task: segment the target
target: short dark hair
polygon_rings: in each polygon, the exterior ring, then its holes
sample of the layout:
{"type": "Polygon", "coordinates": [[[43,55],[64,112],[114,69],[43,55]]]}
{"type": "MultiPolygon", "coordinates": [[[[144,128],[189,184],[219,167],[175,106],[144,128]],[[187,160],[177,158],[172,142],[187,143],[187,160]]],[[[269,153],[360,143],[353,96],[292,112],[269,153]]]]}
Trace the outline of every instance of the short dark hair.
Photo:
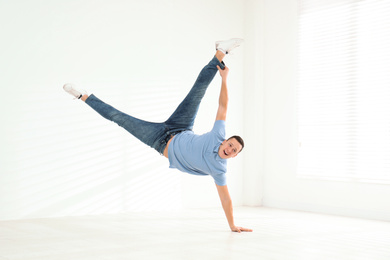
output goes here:
{"type": "Polygon", "coordinates": [[[237,140],[237,142],[239,142],[242,146],[241,150],[238,152],[241,152],[243,150],[244,146],[244,141],[240,136],[234,135],[235,136],[231,136],[228,140],[233,139],[233,138],[237,140]]]}

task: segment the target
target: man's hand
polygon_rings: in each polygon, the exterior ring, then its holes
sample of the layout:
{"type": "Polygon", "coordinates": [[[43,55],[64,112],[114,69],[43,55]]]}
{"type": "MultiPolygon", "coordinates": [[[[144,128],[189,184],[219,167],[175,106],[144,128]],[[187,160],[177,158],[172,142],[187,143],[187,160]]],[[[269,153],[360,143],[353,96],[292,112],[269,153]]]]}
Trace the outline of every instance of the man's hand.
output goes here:
{"type": "Polygon", "coordinates": [[[220,75],[222,78],[222,80],[226,82],[229,71],[229,68],[225,66],[225,68],[223,71],[219,66],[218,64],[217,67],[219,71],[220,75]]]}
{"type": "Polygon", "coordinates": [[[254,230],[250,229],[236,226],[232,226],[234,227],[231,227],[232,232],[239,232],[237,233],[246,232],[251,232],[254,230]]]}

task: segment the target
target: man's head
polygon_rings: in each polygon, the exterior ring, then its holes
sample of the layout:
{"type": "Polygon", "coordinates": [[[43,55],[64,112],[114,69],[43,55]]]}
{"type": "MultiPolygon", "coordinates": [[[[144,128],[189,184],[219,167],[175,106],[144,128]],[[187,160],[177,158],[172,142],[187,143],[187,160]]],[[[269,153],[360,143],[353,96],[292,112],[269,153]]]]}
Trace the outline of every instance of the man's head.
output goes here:
{"type": "Polygon", "coordinates": [[[218,152],[219,156],[223,159],[233,158],[238,155],[239,151],[240,153],[244,147],[244,142],[242,138],[238,136],[233,136],[228,139],[222,142],[222,143],[219,148],[218,152]]]}

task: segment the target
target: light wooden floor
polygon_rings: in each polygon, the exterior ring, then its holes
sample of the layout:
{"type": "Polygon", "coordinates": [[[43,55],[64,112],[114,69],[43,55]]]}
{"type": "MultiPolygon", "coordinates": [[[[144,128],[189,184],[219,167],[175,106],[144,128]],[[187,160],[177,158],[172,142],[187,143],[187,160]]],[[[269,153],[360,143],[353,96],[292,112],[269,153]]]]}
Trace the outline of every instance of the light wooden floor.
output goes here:
{"type": "Polygon", "coordinates": [[[236,224],[255,229],[253,233],[232,233],[228,228],[221,208],[164,213],[141,213],[113,215],[8,221],[0,221],[0,260],[69,260],[110,259],[114,260],[125,259],[242,259],[257,259],[261,260],[274,259],[288,260],[293,259],[319,260],[324,259],[340,260],[349,259],[376,260],[390,260],[390,222],[384,222],[274,209],[245,207],[235,209],[236,224]]]}

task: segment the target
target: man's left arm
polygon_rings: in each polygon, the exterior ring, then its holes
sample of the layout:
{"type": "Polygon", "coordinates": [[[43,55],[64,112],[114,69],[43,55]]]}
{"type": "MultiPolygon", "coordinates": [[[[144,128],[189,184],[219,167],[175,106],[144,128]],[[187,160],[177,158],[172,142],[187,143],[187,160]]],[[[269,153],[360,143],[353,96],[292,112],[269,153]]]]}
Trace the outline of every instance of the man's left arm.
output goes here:
{"type": "Polygon", "coordinates": [[[216,184],[216,185],[221,202],[223,208],[228,222],[230,227],[233,232],[237,232],[241,233],[242,231],[247,232],[252,232],[252,229],[249,229],[241,227],[235,226],[234,222],[233,211],[233,206],[232,201],[230,195],[228,191],[227,185],[224,186],[220,186],[216,184]]]}
{"type": "Polygon", "coordinates": [[[222,80],[220,93],[219,100],[219,104],[217,113],[216,120],[221,120],[225,121],[226,119],[228,103],[228,95],[227,82],[227,78],[229,70],[229,68],[225,66],[224,70],[222,70],[218,65],[217,67],[220,73],[222,80]]]}

